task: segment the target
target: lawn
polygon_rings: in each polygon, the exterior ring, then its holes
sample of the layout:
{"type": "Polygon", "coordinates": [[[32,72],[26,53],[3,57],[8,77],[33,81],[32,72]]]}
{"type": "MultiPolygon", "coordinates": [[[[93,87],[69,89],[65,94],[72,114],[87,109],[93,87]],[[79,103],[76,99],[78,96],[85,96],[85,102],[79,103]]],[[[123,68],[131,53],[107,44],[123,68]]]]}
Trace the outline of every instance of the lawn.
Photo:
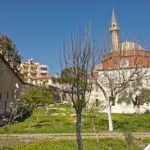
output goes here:
{"type": "MultiPolygon", "coordinates": [[[[67,140],[54,141],[52,140],[50,141],[34,142],[26,144],[20,144],[22,143],[15,144],[17,143],[11,143],[11,141],[7,142],[7,144],[0,145],[0,148],[2,148],[6,150],[43,150],[76,150],[77,148],[77,144],[75,140],[67,140]]],[[[100,139],[98,143],[96,140],[84,140],[83,143],[83,149],[86,150],[126,150],[127,148],[127,144],[125,144],[126,142],[120,139],[114,138],[102,138],[104,139],[100,139]]],[[[128,150],[129,148],[132,150],[143,150],[146,144],[146,143],[150,143],[150,139],[146,138],[148,139],[139,140],[135,140],[132,142],[130,142],[130,146],[128,143],[128,150]]]]}
{"type": "MultiPolygon", "coordinates": [[[[39,107],[38,111],[37,111],[33,112],[32,116],[28,118],[22,122],[16,123],[12,125],[9,126],[9,128],[5,127],[1,127],[0,129],[0,133],[75,133],[75,125],[76,119],[74,109],[71,107],[66,105],[58,104],[60,105],[51,106],[50,105],[48,114],[46,114],[44,109],[39,107]],[[39,117],[37,124],[36,122],[36,118],[37,112],[39,117]]],[[[136,132],[150,132],[150,115],[148,114],[139,114],[141,115],[135,114],[113,114],[114,131],[124,131],[128,130],[136,132]]],[[[92,121],[94,118],[94,124],[97,132],[99,132],[108,131],[108,127],[107,114],[97,112],[93,114],[84,110],[83,113],[82,123],[83,125],[82,132],[86,133],[87,132],[93,132],[93,125],[92,121]]]]}
{"type": "MultiPolygon", "coordinates": [[[[53,141],[49,142],[43,142],[28,144],[20,146],[17,146],[17,147],[13,149],[15,150],[35,150],[33,149],[40,150],[77,150],[77,145],[76,141],[53,141]]],[[[97,143],[96,140],[85,140],[83,143],[84,150],[107,150],[105,149],[114,150],[125,150],[125,144],[122,140],[114,139],[101,139],[101,142],[97,143]]]]}

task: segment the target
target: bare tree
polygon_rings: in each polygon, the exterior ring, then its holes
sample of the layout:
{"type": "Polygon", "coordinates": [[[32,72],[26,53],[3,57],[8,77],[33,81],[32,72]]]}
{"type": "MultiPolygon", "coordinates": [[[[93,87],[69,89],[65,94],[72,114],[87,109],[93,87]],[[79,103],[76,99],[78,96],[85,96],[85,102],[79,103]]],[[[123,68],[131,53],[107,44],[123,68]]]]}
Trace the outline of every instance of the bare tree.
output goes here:
{"type": "Polygon", "coordinates": [[[94,45],[90,37],[90,31],[88,30],[86,34],[82,37],[80,32],[77,37],[78,38],[73,39],[71,35],[70,44],[68,47],[64,46],[64,62],[65,66],[61,73],[61,77],[60,80],[61,82],[66,84],[66,86],[64,92],[67,93],[67,99],[69,99],[72,103],[76,113],[76,135],[78,147],[78,150],[82,150],[83,148],[81,130],[81,125],[82,111],[83,109],[87,104],[89,100],[90,94],[92,87],[91,82],[90,84],[89,77],[90,77],[93,70],[96,59],[94,51],[95,50],[94,45]]]}

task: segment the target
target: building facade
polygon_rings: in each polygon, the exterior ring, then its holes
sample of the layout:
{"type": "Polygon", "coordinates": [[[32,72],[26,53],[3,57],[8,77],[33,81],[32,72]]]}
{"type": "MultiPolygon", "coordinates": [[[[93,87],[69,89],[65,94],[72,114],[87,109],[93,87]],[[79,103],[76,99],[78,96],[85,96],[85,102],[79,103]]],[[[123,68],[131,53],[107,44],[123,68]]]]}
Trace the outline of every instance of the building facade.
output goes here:
{"type": "Polygon", "coordinates": [[[24,82],[22,81],[18,75],[10,65],[4,58],[1,54],[0,56],[0,115],[7,113],[7,112],[11,112],[12,107],[11,104],[15,102],[19,97],[20,93],[22,90],[24,86],[24,82]]]}
{"type": "Polygon", "coordinates": [[[48,68],[48,66],[46,65],[41,64],[37,62],[34,62],[33,59],[31,59],[25,62],[21,63],[20,68],[21,68],[20,71],[20,75],[24,82],[37,85],[49,85],[51,81],[51,79],[49,75],[48,68]]]}

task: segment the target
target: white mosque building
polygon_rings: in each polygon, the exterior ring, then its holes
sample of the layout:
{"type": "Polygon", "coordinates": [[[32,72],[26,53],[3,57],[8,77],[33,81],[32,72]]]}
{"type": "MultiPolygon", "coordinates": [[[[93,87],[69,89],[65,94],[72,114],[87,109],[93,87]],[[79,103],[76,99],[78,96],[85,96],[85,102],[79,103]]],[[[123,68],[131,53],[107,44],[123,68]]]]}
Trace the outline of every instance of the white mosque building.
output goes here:
{"type": "MultiPolygon", "coordinates": [[[[111,35],[111,51],[105,55],[102,61],[98,66],[97,64],[95,71],[97,82],[104,89],[100,89],[98,86],[94,86],[93,90],[91,94],[91,99],[90,103],[96,100],[96,102],[100,101],[104,106],[109,102],[111,104],[112,112],[115,113],[132,113],[136,112],[138,107],[138,111],[143,113],[147,111],[147,112],[150,111],[150,105],[139,99],[138,95],[140,94],[140,90],[143,88],[149,89],[150,87],[150,79],[149,81],[150,73],[150,52],[146,50],[140,45],[134,42],[124,41],[126,42],[120,42],[119,39],[119,33],[120,29],[117,23],[117,22],[114,11],[113,9],[111,23],[109,30],[111,35]],[[119,98],[120,96],[118,95],[122,95],[122,99],[124,99],[128,96],[123,94],[126,90],[126,94],[128,93],[131,99],[130,103],[126,101],[121,103],[118,103],[119,98]],[[141,83],[139,85],[137,81],[141,83]],[[134,88],[133,86],[134,83],[134,88]],[[106,99],[107,96],[107,101],[106,99]]],[[[105,106],[103,111],[105,112],[108,110],[105,106]]]]}

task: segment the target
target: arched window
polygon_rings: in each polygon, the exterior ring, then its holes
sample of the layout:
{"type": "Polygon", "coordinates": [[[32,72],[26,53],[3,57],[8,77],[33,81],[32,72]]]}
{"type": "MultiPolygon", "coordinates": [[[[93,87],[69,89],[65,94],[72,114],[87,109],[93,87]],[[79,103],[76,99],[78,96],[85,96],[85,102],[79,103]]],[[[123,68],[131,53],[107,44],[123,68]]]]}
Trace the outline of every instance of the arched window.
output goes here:
{"type": "Polygon", "coordinates": [[[7,95],[6,96],[8,101],[9,97],[9,94],[7,90],[7,95]]]}
{"type": "Polygon", "coordinates": [[[12,100],[14,97],[14,91],[12,91],[12,100]]]}

